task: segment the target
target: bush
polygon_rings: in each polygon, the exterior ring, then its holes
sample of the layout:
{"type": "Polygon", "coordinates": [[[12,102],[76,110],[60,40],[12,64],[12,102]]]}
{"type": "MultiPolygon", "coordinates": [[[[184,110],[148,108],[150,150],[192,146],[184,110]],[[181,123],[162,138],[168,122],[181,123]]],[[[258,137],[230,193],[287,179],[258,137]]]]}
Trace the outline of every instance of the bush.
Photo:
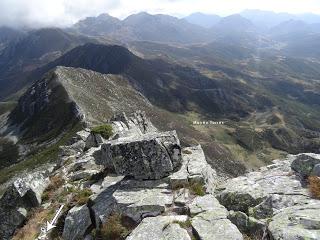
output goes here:
{"type": "Polygon", "coordinates": [[[111,125],[107,124],[103,125],[97,126],[91,129],[91,132],[95,134],[100,134],[103,138],[108,139],[113,135],[113,129],[111,125]]]}
{"type": "Polygon", "coordinates": [[[122,220],[122,216],[116,212],[109,217],[107,221],[102,227],[100,231],[101,239],[106,240],[120,240],[125,239],[128,234],[129,234],[129,230],[123,225],[122,220]]]}
{"type": "Polygon", "coordinates": [[[309,188],[310,192],[314,198],[320,199],[320,178],[315,176],[310,176],[308,179],[309,184],[309,188]]]}

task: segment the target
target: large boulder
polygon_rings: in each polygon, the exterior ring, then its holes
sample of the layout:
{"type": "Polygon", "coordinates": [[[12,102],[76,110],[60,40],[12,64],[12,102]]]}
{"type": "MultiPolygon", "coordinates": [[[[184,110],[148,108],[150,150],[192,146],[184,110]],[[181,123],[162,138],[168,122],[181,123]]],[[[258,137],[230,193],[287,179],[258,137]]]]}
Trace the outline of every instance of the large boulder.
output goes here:
{"type": "Polygon", "coordinates": [[[87,230],[90,226],[92,224],[88,207],[86,205],[82,206],[76,206],[69,210],[67,217],[66,217],[62,236],[64,240],[72,240],[83,239],[84,236],[87,230]]]}
{"type": "Polygon", "coordinates": [[[181,228],[178,224],[175,224],[175,222],[186,222],[189,217],[182,215],[177,216],[165,216],[151,217],[145,218],[133,232],[125,240],[151,240],[149,239],[156,240],[191,240],[186,230],[181,228]]]}
{"type": "Polygon", "coordinates": [[[318,164],[320,164],[320,155],[314,154],[300,154],[294,159],[291,165],[291,168],[298,173],[299,173],[302,178],[305,178],[311,175],[315,166],[318,164]]]}
{"type": "Polygon", "coordinates": [[[16,229],[21,226],[26,219],[27,213],[31,208],[38,207],[41,203],[41,197],[43,192],[49,183],[49,179],[47,177],[47,171],[40,171],[28,175],[22,178],[15,180],[7,189],[0,200],[0,235],[2,240],[10,239],[16,229]]]}
{"type": "Polygon", "coordinates": [[[181,165],[181,153],[180,142],[175,131],[156,133],[147,133],[143,135],[125,137],[110,141],[102,145],[101,150],[102,151],[101,158],[101,164],[109,168],[112,168],[120,175],[130,176],[136,179],[144,180],[145,179],[159,179],[167,176],[178,169],[181,165]]]}

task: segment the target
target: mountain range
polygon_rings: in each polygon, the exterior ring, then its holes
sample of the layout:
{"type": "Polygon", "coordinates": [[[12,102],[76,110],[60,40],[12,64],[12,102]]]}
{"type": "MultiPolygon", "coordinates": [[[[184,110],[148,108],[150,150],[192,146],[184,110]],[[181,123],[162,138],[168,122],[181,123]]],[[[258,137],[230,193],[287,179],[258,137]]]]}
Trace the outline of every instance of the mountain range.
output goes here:
{"type": "Polygon", "coordinates": [[[38,155],[43,153],[44,146],[54,148],[44,159],[52,158],[51,153],[56,153],[61,140],[85,119],[87,126],[103,123],[116,112],[136,110],[140,107],[145,110],[159,129],[177,129],[184,146],[201,143],[211,164],[226,174],[237,175],[248,169],[259,167],[267,163],[268,159],[276,158],[287,153],[320,152],[319,132],[320,128],[320,54],[319,50],[320,24],[316,15],[293,15],[249,10],[226,17],[197,13],[182,19],[166,15],[152,15],[144,12],[132,15],[122,21],[107,14],[86,18],[65,29],[51,28],[26,30],[20,29],[0,28],[0,117],[1,135],[0,144],[11,151],[5,151],[0,147],[0,162],[4,172],[12,168],[12,174],[23,168],[28,161],[34,162],[38,155]],[[194,121],[224,121],[226,125],[212,126],[193,125],[194,121]],[[79,115],[79,108],[84,114],[79,115]]]}

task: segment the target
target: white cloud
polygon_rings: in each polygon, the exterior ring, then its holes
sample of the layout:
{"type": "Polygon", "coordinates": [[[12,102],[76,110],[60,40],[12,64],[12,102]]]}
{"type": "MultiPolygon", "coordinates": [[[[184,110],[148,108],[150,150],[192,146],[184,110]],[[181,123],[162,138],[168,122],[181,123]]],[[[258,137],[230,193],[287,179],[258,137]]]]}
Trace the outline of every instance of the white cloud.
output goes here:
{"type": "Polygon", "coordinates": [[[222,15],[226,15],[236,13],[246,9],[255,9],[270,10],[278,12],[285,12],[296,13],[309,12],[320,13],[320,0],[226,0],[135,0],[0,0],[0,25],[19,26],[30,26],[34,27],[41,26],[67,26],[82,18],[89,16],[95,16],[101,13],[108,13],[119,18],[123,18],[133,13],[143,11],[147,11],[151,13],[164,13],[179,16],[183,16],[195,12],[216,13],[222,15]]]}

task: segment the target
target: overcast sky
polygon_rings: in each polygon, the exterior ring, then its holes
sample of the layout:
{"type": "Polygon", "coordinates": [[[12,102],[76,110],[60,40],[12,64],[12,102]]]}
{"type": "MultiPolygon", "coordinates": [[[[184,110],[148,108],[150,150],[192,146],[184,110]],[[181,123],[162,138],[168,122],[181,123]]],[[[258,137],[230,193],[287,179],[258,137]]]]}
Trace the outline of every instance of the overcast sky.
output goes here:
{"type": "Polygon", "coordinates": [[[119,18],[123,18],[133,13],[144,11],[151,13],[163,13],[178,16],[185,16],[194,12],[214,13],[224,16],[239,12],[245,9],[252,9],[271,10],[277,12],[302,13],[309,12],[320,14],[320,0],[0,0],[0,25],[15,26],[30,26],[34,27],[45,26],[68,26],[80,19],[90,16],[96,16],[102,13],[106,13],[119,18]]]}

